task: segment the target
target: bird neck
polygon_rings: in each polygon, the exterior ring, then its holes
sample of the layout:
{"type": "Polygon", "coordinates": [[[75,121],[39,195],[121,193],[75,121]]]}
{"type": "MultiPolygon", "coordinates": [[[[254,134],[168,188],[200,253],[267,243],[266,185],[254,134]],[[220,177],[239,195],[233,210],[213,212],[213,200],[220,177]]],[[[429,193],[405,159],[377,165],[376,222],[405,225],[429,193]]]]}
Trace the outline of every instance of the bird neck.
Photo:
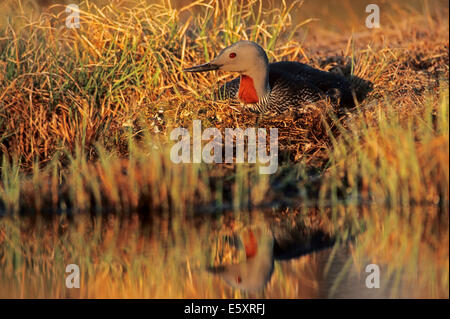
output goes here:
{"type": "Polygon", "coordinates": [[[268,78],[268,65],[262,65],[251,70],[247,72],[241,74],[241,77],[239,91],[239,98],[243,103],[247,104],[251,104],[258,103],[266,94],[270,92],[270,88],[268,78]]]}
{"type": "Polygon", "coordinates": [[[246,255],[247,260],[252,260],[271,259],[273,252],[273,241],[274,239],[272,234],[264,234],[255,235],[254,230],[250,230],[244,235],[243,239],[244,247],[246,255]]]}

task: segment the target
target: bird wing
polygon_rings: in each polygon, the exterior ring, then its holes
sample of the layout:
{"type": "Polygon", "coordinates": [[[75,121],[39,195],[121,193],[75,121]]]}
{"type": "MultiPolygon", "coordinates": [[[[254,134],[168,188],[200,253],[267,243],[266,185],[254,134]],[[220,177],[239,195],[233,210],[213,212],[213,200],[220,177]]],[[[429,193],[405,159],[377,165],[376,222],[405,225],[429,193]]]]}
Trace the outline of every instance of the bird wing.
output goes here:
{"type": "MultiPolygon", "coordinates": [[[[346,78],[340,75],[333,73],[317,69],[305,64],[299,62],[283,61],[281,62],[276,62],[269,65],[271,74],[274,73],[281,72],[289,74],[295,78],[300,79],[312,86],[314,86],[324,93],[324,96],[328,96],[331,100],[333,104],[338,104],[348,106],[354,106],[352,93],[351,82],[346,78]]],[[[298,79],[297,83],[301,82],[298,79]]]]}

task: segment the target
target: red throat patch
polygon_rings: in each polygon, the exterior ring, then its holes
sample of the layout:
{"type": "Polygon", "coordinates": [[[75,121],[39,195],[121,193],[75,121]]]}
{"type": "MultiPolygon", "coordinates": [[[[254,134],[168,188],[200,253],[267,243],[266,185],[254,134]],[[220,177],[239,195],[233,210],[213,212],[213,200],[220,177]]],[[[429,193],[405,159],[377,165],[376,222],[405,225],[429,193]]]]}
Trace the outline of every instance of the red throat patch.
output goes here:
{"type": "Polygon", "coordinates": [[[254,86],[253,79],[250,77],[246,75],[241,75],[240,85],[239,90],[239,98],[242,102],[246,104],[253,103],[257,103],[259,99],[256,91],[254,86]]]}
{"type": "Polygon", "coordinates": [[[254,234],[253,231],[249,230],[247,235],[248,237],[249,238],[245,238],[244,246],[245,248],[246,256],[247,258],[251,258],[255,256],[257,252],[258,244],[254,234]]]}

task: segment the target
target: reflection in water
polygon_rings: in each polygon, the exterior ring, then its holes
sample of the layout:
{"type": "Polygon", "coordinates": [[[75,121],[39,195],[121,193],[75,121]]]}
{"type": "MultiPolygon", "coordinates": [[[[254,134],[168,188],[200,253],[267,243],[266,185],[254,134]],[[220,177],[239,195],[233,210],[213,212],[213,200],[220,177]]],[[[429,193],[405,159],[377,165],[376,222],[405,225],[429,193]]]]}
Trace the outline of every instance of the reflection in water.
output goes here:
{"type": "Polygon", "coordinates": [[[272,276],[274,267],[274,260],[287,260],[305,255],[331,246],[334,240],[320,230],[308,230],[307,228],[298,226],[291,229],[279,227],[275,228],[270,228],[268,224],[247,227],[238,233],[234,233],[226,238],[226,243],[245,252],[245,257],[241,262],[226,264],[222,264],[207,268],[210,272],[217,275],[223,279],[231,286],[247,291],[257,291],[263,289],[272,276]]]}
{"type": "MultiPolygon", "coordinates": [[[[343,247],[333,250],[332,248],[317,253],[319,272],[321,276],[318,279],[318,298],[362,298],[366,299],[375,298],[391,298],[391,288],[383,282],[383,285],[380,284],[380,288],[370,288],[366,286],[366,279],[370,274],[365,272],[365,265],[360,270],[355,264],[348,247],[343,247]]],[[[370,264],[369,262],[364,264],[370,264]]]]}
{"type": "Polygon", "coordinates": [[[238,248],[244,249],[245,253],[245,260],[241,263],[217,266],[209,268],[211,272],[217,274],[229,284],[237,288],[249,291],[254,291],[262,289],[272,276],[274,263],[274,238],[268,227],[259,227],[252,229],[246,229],[241,237],[242,241],[236,236],[231,237],[231,242],[238,248]]]}
{"type": "Polygon", "coordinates": [[[334,245],[334,239],[320,230],[312,230],[304,227],[284,228],[279,227],[275,229],[266,224],[245,227],[239,231],[220,239],[225,241],[220,246],[230,246],[238,251],[242,251],[242,258],[234,262],[227,262],[206,268],[209,272],[219,277],[232,287],[248,293],[261,293],[269,284],[276,295],[275,285],[293,284],[286,282],[286,278],[298,278],[300,285],[296,286],[297,294],[300,298],[409,298],[420,297],[419,293],[409,289],[393,279],[387,280],[387,270],[380,264],[380,288],[367,288],[365,279],[371,274],[365,272],[365,266],[372,263],[368,258],[365,262],[357,264],[351,251],[352,243],[334,245]],[[280,270],[284,275],[274,276],[274,266],[280,270]]]}

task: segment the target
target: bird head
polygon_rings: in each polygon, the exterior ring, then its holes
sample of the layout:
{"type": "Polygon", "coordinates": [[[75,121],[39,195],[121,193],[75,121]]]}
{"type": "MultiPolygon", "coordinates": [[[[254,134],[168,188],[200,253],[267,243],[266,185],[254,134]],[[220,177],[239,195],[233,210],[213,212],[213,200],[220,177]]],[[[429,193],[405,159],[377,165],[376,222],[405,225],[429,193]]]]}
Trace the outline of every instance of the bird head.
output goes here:
{"type": "Polygon", "coordinates": [[[233,72],[237,72],[241,74],[250,75],[255,68],[267,68],[268,62],[267,56],[263,48],[256,43],[251,41],[239,41],[223,49],[216,58],[209,62],[183,70],[186,72],[202,72],[214,70],[219,70],[233,72]]]}
{"type": "Polygon", "coordinates": [[[238,264],[224,265],[213,267],[208,267],[208,271],[220,277],[231,286],[246,291],[257,291],[263,288],[272,275],[274,263],[273,252],[274,239],[270,229],[264,228],[258,228],[254,229],[249,229],[243,232],[241,236],[237,236],[242,239],[236,243],[245,250],[246,258],[244,262],[238,264]]]}

